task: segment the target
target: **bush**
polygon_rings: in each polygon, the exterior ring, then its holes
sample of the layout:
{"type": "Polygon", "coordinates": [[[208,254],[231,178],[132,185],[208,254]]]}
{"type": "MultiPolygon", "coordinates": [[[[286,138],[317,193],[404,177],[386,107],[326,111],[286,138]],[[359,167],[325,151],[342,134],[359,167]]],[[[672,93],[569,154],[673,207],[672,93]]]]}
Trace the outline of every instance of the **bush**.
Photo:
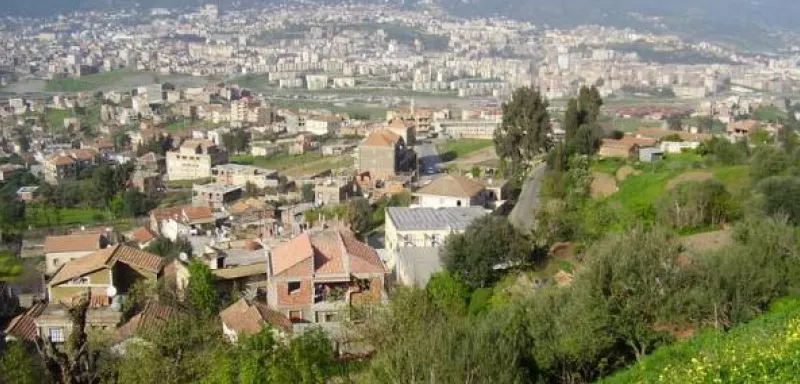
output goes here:
{"type": "Polygon", "coordinates": [[[705,181],[683,183],[670,190],[664,198],[658,203],[657,216],[660,222],[674,229],[692,229],[712,225],[716,225],[726,222],[735,215],[735,210],[733,198],[722,183],[715,180],[707,180],[705,181]]]}

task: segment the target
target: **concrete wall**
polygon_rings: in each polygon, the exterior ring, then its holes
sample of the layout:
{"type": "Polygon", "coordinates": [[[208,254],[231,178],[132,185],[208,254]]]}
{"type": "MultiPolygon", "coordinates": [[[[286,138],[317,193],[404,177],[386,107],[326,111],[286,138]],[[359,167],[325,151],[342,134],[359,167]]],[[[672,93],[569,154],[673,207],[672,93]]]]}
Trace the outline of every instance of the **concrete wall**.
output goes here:
{"type": "Polygon", "coordinates": [[[45,259],[46,263],[45,270],[46,275],[51,276],[55,274],[63,265],[72,260],[74,260],[90,254],[95,251],[80,251],[78,252],[65,252],[49,253],[45,255],[45,259]]]}

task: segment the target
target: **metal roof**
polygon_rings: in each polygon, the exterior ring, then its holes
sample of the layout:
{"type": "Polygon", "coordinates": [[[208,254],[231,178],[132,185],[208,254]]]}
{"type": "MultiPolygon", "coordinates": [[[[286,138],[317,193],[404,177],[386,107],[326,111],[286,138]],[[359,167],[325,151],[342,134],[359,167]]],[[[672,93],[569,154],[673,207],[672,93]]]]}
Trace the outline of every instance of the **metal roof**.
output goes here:
{"type": "Polygon", "coordinates": [[[475,220],[487,214],[487,211],[480,207],[457,207],[435,208],[419,208],[391,207],[387,209],[387,214],[389,218],[398,230],[404,231],[423,230],[444,230],[448,229],[457,230],[464,230],[475,220]]]}

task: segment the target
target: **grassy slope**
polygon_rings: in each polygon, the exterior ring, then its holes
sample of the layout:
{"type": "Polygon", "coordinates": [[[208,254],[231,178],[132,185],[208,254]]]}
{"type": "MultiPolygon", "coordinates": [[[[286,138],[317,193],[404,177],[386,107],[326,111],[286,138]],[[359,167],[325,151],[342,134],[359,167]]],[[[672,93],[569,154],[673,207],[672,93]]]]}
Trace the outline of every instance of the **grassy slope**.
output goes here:
{"type": "MultiPolygon", "coordinates": [[[[730,192],[735,196],[747,191],[750,183],[747,166],[716,166],[707,167],[703,157],[690,153],[684,153],[676,155],[670,155],[661,163],[649,164],[635,163],[634,168],[640,171],[640,175],[632,175],[619,184],[619,191],[598,203],[616,208],[620,220],[627,221],[631,216],[642,217],[651,213],[654,205],[666,192],[667,185],[670,180],[686,172],[695,171],[707,171],[712,173],[714,178],[724,183],[730,192]]],[[[592,167],[592,171],[603,172],[613,175],[624,162],[614,159],[606,159],[595,163],[592,167]]]]}
{"type": "Polygon", "coordinates": [[[46,90],[57,92],[81,92],[93,90],[101,86],[112,84],[127,76],[135,72],[127,70],[118,70],[116,71],[103,72],[75,78],[69,78],[53,80],[48,81],[46,85],[46,90]]]}
{"type": "Polygon", "coordinates": [[[793,298],[777,301],[768,313],[746,324],[738,326],[726,333],[711,330],[702,333],[689,340],[660,348],[636,365],[600,382],[605,384],[640,383],[712,383],[716,382],[757,383],[780,383],[797,382],[800,377],[800,365],[797,360],[800,356],[800,299],[793,298]]]}
{"type": "Polygon", "coordinates": [[[438,146],[438,150],[444,161],[450,161],[466,155],[492,146],[493,144],[492,140],[472,139],[461,139],[457,140],[449,140],[439,145],[438,146]]]}
{"type": "Polygon", "coordinates": [[[289,175],[295,176],[305,174],[317,173],[329,169],[334,169],[348,168],[353,166],[353,160],[352,156],[347,155],[323,157],[321,153],[317,152],[308,152],[300,155],[291,155],[283,153],[267,157],[244,155],[237,155],[232,157],[231,162],[257,166],[262,168],[279,170],[289,175]]]}

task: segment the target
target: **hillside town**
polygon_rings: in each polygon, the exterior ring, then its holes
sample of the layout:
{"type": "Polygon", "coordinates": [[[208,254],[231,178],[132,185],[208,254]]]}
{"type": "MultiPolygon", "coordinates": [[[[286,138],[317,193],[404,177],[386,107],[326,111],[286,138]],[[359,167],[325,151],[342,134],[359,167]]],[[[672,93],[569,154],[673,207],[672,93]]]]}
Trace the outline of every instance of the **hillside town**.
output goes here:
{"type": "MultiPolygon", "coordinates": [[[[597,26],[555,30],[504,19],[459,19],[436,10],[414,11],[379,5],[293,6],[223,11],[210,4],[186,13],[168,9],[70,14],[36,23],[10,17],[2,21],[0,67],[0,278],[9,259],[9,278],[0,279],[0,345],[22,345],[59,364],[62,352],[96,337],[120,360],[136,355],[137,345],[158,345],[153,333],[187,317],[243,354],[266,334],[276,350],[317,334],[338,364],[369,363],[386,350],[364,324],[376,321],[387,307],[392,320],[414,309],[393,307],[396,297],[425,297],[437,326],[464,317],[464,329],[523,300],[560,300],[535,292],[584,286],[580,279],[599,268],[593,262],[629,250],[622,239],[607,252],[593,248],[611,234],[633,236],[662,224],[669,229],[670,272],[697,265],[697,277],[706,272],[694,256],[739,244],[737,251],[758,249],[751,238],[732,236],[731,225],[775,216],[779,225],[792,225],[796,206],[769,206],[770,193],[795,190],[757,182],[788,182],[796,168],[800,106],[792,95],[800,90],[799,56],[769,57],[739,52],[727,45],[597,26]],[[711,233],[714,241],[695,240],[711,233]]],[[[653,348],[694,335],[698,328],[647,317],[646,331],[660,332],[653,348]]],[[[626,351],[612,369],[598,368],[576,383],[601,378],[639,358],[626,351]]],[[[537,376],[557,381],[559,366],[537,376]]],[[[552,310],[547,313],[575,319],[578,308],[567,314],[552,310]]],[[[742,320],[729,313],[724,327],[742,320]]]]}
{"type": "MultiPolygon", "coordinates": [[[[574,94],[581,85],[597,85],[603,95],[665,94],[687,99],[697,99],[729,91],[785,94],[797,91],[800,77],[797,55],[768,56],[744,52],[727,45],[706,41],[689,41],[678,36],[587,25],[570,30],[554,30],[523,22],[501,19],[458,19],[434,8],[423,11],[398,9],[389,5],[284,6],[222,11],[212,4],[189,12],[158,9],[104,13],[77,13],[39,21],[8,19],[0,33],[6,49],[0,54],[0,81],[3,85],[25,80],[73,78],[122,70],[147,71],[165,76],[173,74],[243,80],[262,90],[278,90],[287,94],[310,93],[319,97],[338,93],[351,98],[391,101],[385,94],[417,93],[483,100],[505,100],[516,87],[532,85],[545,89],[548,99],[562,99],[574,94]]],[[[36,91],[34,86],[19,86],[18,91],[36,91]]]]}

